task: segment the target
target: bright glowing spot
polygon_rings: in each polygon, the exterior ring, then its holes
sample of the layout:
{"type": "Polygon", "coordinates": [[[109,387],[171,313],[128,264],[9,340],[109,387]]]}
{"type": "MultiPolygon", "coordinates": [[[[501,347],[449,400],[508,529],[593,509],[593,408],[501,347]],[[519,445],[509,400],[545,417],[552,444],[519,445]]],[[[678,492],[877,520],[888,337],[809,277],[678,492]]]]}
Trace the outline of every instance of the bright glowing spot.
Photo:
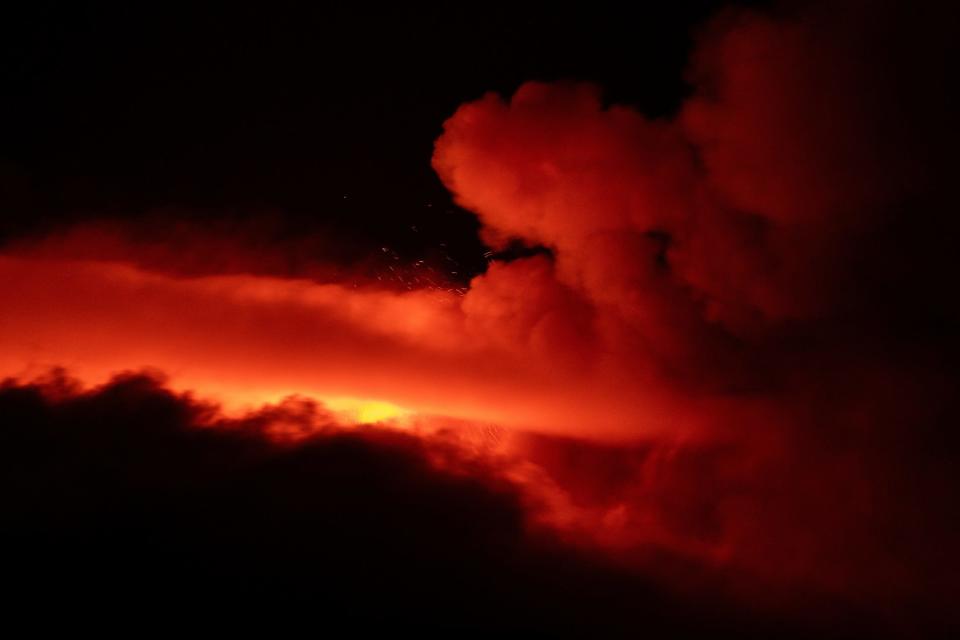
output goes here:
{"type": "Polygon", "coordinates": [[[383,401],[345,397],[324,399],[324,405],[353,422],[368,424],[401,418],[409,415],[411,411],[391,403],[383,401]]]}

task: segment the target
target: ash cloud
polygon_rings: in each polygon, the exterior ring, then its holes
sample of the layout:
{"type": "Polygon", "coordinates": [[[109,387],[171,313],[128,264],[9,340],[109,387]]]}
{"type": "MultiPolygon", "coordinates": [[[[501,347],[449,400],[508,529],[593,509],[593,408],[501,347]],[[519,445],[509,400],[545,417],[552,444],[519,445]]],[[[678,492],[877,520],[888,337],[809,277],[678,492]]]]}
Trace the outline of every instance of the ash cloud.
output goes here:
{"type": "MultiPolygon", "coordinates": [[[[652,503],[669,539],[705,542],[716,556],[795,583],[817,584],[880,602],[911,602],[936,609],[956,560],[948,542],[958,515],[950,505],[957,478],[938,448],[954,440],[958,310],[948,282],[957,265],[946,168],[956,148],[946,84],[953,13],[854,3],[839,9],[816,3],[770,15],[731,10],[703,31],[691,71],[693,93],[673,119],[650,119],[628,106],[604,103],[599,87],[576,83],[525,83],[508,99],[494,93],[462,106],[447,122],[435,150],[434,167],[462,206],[478,213],[484,238],[494,246],[516,240],[550,249],[555,265],[545,289],[565,290],[576,313],[565,330],[580,339],[557,340],[554,352],[590,347],[590,375],[636,400],[636,416],[652,389],[665,401],[654,421],[690,408],[698,428],[683,439],[647,434],[668,462],[658,466],[644,455],[625,467],[618,514],[640,532],[652,503]],[[588,329],[573,329],[573,318],[589,318],[588,329]]],[[[489,289],[516,293],[528,318],[537,318],[536,298],[526,293],[527,271],[536,267],[517,260],[479,280],[489,289]]],[[[539,318],[555,318],[552,305],[544,305],[539,318]]]]}
{"type": "Polygon", "coordinates": [[[642,527],[659,527],[675,544],[678,530],[705,539],[722,535],[715,502],[728,487],[702,492],[716,467],[730,464],[725,451],[661,451],[655,445],[613,446],[540,435],[526,435],[509,456],[480,454],[455,432],[403,433],[384,425],[363,426],[340,423],[319,404],[293,400],[236,417],[225,417],[216,406],[168,389],[156,375],[128,372],[92,389],[58,373],[29,385],[8,380],[0,386],[2,477],[0,531],[8,592],[4,605],[11,614],[107,621],[118,611],[167,624],[216,624],[225,629],[257,623],[385,628],[519,630],[557,634],[635,635],[637,631],[675,636],[758,637],[876,637],[940,629],[938,620],[902,610],[881,616],[867,603],[773,582],[758,600],[757,576],[662,546],[601,550],[540,520],[551,486],[567,492],[571,504],[598,509],[632,499],[663,525],[647,517],[642,527]],[[673,485],[651,487],[650,465],[670,468],[654,481],[673,485]]]}
{"type": "Polygon", "coordinates": [[[216,623],[230,628],[250,623],[340,625],[368,628],[470,629],[625,633],[642,617],[644,628],[675,632],[740,628],[738,612],[660,592],[651,580],[563,543],[548,531],[529,528],[521,487],[505,478],[492,461],[473,458],[444,439],[405,434],[385,428],[336,424],[323,408],[312,404],[269,408],[237,418],[224,418],[216,407],[168,390],[160,379],[144,374],[125,374],[90,390],[61,375],[31,384],[3,383],[0,389],[3,512],[0,516],[8,611],[106,621],[118,611],[147,620],[160,615],[166,624],[216,623]],[[310,433],[294,442],[272,438],[278,423],[310,426],[310,433]]]}

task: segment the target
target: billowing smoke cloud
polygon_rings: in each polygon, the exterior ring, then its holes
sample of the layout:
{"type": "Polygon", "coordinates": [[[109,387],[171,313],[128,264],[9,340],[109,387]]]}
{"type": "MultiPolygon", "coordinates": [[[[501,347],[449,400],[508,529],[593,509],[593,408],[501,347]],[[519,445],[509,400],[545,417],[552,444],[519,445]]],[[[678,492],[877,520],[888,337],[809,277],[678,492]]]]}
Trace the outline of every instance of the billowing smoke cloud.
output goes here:
{"type": "MultiPolygon", "coordinates": [[[[690,72],[695,89],[674,119],[652,120],[628,106],[605,104],[600,88],[580,83],[527,83],[508,98],[492,94],[464,105],[447,121],[436,146],[433,166],[461,205],[478,214],[484,239],[493,249],[517,242],[546,249],[530,257],[495,262],[464,291],[447,281],[389,289],[344,278],[342,269],[249,267],[264,257],[251,253],[224,269],[203,258],[204,238],[193,234],[173,252],[142,253],[143,242],[90,226],[0,255],[0,373],[22,378],[62,365],[89,385],[120,371],[152,365],[168,373],[171,387],[220,400],[231,410],[296,393],[320,399],[346,396],[392,402],[415,413],[414,422],[506,427],[495,472],[471,466],[478,483],[496,477],[526,497],[520,504],[491,498],[497,521],[525,544],[520,525],[545,524],[568,545],[602,550],[620,566],[665,575],[677,585],[720,575],[725,591],[775,607],[803,609],[808,597],[828,597],[899,624],[943,617],[956,563],[951,549],[956,475],[946,453],[954,447],[957,301],[948,298],[956,223],[946,215],[948,138],[943,76],[945,22],[918,38],[931,16],[869,9],[852,5],[838,12],[818,6],[800,15],[725,14],[703,33],[690,72]]],[[[418,466],[416,491],[449,479],[418,466]]],[[[401,458],[424,443],[394,433],[401,458]]],[[[245,443],[250,416],[230,424],[245,443]]],[[[477,545],[501,535],[481,529],[477,545]]]]}
{"type": "MultiPolygon", "coordinates": [[[[934,451],[956,417],[950,375],[931,363],[937,351],[956,349],[935,323],[957,320],[955,303],[944,299],[952,252],[940,239],[904,247],[919,227],[935,237],[956,228],[942,212],[941,165],[947,157],[942,120],[943,80],[928,68],[916,79],[914,62],[944,71],[942,41],[919,43],[916,16],[892,32],[891,9],[816,9],[780,21],[749,14],[727,14],[706,34],[692,70],[697,89],[674,120],[651,120],[628,107],[604,104],[599,88],[580,84],[526,84],[507,100],[493,93],[458,109],[438,141],[433,165],[461,205],[479,214],[488,243],[518,240],[551,249],[555,266],[542,289],[568,292],[567,334],[581,339],[559,339],[550,350],[582,349],[591,355],[590,375],[644,403],[643,394],[657,388],[679,408],[717,396],[727,402],[696,409],[704,419],[692,440],[668,450],[669,462],[646,481],[652,458],[636,466],[618,492],[627,531],[645,533],[666,526],[670,540],[707,544],[711,553],[766,571],[853,591],[932,593],[944,557],[927,549],[953,515],[925,516],[908,495],[947,505],[951,493],[948,466],[934,451]],[[648,507],[660,498],[654,526],[645,526],[648,507]],[[879,60],[896,63],[880,78],[879,60]]],[[[514,262],[483,277],[483,286],[503,293],[502,308],[522,304],[528,327],[555,325],[554,302],[540,306],[526,289],[535,260],[514,262]]]]}

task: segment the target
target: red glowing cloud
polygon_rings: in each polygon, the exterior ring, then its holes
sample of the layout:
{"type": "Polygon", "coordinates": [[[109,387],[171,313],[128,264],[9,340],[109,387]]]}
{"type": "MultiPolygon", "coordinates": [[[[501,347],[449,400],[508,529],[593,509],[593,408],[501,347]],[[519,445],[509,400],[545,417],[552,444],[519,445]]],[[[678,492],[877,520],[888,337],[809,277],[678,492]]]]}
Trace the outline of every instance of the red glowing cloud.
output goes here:
{"type": "MultiPolygon", "coordinates": [[[[917,499],[946,503],[952,475],[933,444],[953,414],[951,379],[937,362],[937,348],[902,331],[922,333],[937,302],[917,302],[944,283],[942,240],[925,252],[899,246],[905,210],[918,212],[913,220],[934,224],[920,190],[936,178],[924,168],[935,152],[903,154],[907,112],[876,84],[869,55],[885,46],[881,34],[814,11],[791,21],[731,13],[705,32],[691,71],[696,88],[675,119],[650,119],[629,106],[605,104],[597,86],[573,83],[525,83],[509,99],[491,93],[458,109],[435,144],[434,167],[459,204],[478,215],[484,240],[494,248],[515,241],[549,250],[533,257],[494,262],[461,293],[452,286],[393,291],[316,263],[294,275],[246,268],[264,257],[243,253],[231,269],[183,268],[182,254],[201,256],[207,239],[195,234],[175,251],[143,254],[139,240],[92,225],[0,254],[0,375],[24,379],[62,366],[88,386],[145,366],[163,370],[171,388],[218,400],[233,413],[295,394],[350,409],[361,423],[403,416],[407,426],[432,444],[457,430],[494,428],[496,445],[483,447],[484,471],[521,488],[530,522],[547,523],[570,542],[604,549],[624,565],[650,567],[663,549],[720,573],[753,598],[773,584],[789,593],[829,593],[861,603],[929,603],[928,586],[945,584],[952,564],[928,549],[942,543],[949,514],[928,516],[917,499]],[[894,273],[919,288],[904,294],[886,291],[885,276],[894,273]]],[[[229,256],[229,239],[209,244],[229,256]]]]}

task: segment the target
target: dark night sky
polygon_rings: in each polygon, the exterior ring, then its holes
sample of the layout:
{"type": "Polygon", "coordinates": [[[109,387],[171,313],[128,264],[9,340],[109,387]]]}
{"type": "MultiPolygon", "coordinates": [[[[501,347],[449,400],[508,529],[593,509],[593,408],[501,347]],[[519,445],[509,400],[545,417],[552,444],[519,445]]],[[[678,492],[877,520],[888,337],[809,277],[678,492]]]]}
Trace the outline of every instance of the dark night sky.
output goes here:
{"type": "Polygon", "coordinates": [[[4,18],[0,91],[0,194],[5,238],[66,218],[140,215],[161,208],[194,218],[283,213],[282,224],[288,233],[322,229],[348,243],[347,259],[361,257],[385,242],[411,256],[445,241],[456,260],[475,272],[483,266],[474,216],[456,209],[429,164],[432,146],[444,122],[460,104],[493,89],[508,95],[523,81],[569,79],[598,82],[612,101],[632,103],[649,115],[666,115],[675,110],[686,90],[683,74],[693,29],[713,13],[721,3],[700,1],[645,6],[638,16],[622,7],[454,6],[430,13],[411,7],[372,10],[282,5],[172,8],[165,7],[35,6],[4,18]]]}

